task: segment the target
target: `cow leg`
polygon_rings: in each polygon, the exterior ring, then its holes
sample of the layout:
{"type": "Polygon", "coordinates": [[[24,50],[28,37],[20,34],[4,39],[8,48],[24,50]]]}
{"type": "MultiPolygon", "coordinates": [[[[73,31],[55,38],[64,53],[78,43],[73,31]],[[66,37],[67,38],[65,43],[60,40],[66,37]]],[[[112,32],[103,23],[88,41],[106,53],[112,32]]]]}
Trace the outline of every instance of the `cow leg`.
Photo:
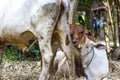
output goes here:
{"type": "Polygon", "coordinates": [[[74,78],[75,76],[75,72],[74,59],[74,54],[73,54],[71,49],[70,46],[71,45],[66,45],[66,34],[59,34],[61,38],[61,42],[60,40],[62,49],[64,51],[65,55],[67,58],[67,59],[69,66],[69,78],[74,78]]]}
{"type": "MultiPolygon", "coordinates": [[[[40,49],[42,58],[42,70],[40,75],[39,80],[48,80],[48,79],[50,76],[49,68],[50,66],[51,60],[53,56],[51,45],[51,40],[49,39],[51,39],[48,35],[48,34],[44,34],[47,36],[42,36],[42,38],[43,39],[39,40],[40,49]]],[[[49,34],[49,35],[50,35],[51,34],[49,34]]]]}
{"type": "Polygon", "coordinates": [[[62,48],[65,53],[66,56],[68,61],[70,73],[69,71],[69,77],[74,78],[75,76],[75,72],[74,59],[74,55],[71,51],[70,47],[65,45],[62,45],[62,48]]]}
{"type": "Polygon", "coordinates": [[[52,25],[55,24],[55,21],[48,19],[51,21],[47,23],[49,24],[45,24],[48,26],[43,26],[45,27],[41,30],[39,30],[40,32],[40,36],[39,34],[38,40],[40,48],[42,59],[42,70],[40,75],[39,80],[48,80],[52,74],[53,73],[51,69],[52,68],[51,64],[52,66],[53,60],[54,55],[52,49],[51,42],[53,31],[55,26],[52,25]],[[51,22],[52,21],[54,22],[51,22]]]}
{"type": "Polygon", "coordinates": [[[2,59],[4,52],[4,47],[0,47],[0,65],[2,63],[2,59]]]}
{"type": "MultiPolygon", "coordinates": [[[[42,55],[42,63],[43,61],[42,71],[40,77],[41,75],[40,80],[49,80],[47,79],[52,80],[54,80],[55,76],[54,75],[57,70],[56,66],[58,65],[53,66],[54,64],[54,59],[56,55],[57,50],[59,46],[57,41],[52,38],[52,44],[50,43],[51,41],[50,39],[46,39],[49,40],[49,43],[45,42],[40,42],[40,47],[41,45],[41,44],[45,43],[43,48],[41,46],[40,48],[42,55]],[[47,77],[45,76],[46,78],[43,79],[43,75],[45,74],[42,73],[46,73],[49,75],[47,77]],[[48,50],[46,52],[43,50],[48,50]],[[46,46],[47,44],[47,48],[46,46]],[[52,52],[54,53],[51,53],[52,52]]],[[[54,38],[54,35],[53,36],[54,38]]]]}
{"type": "Polygon", "coordinates": [[[41,7],[40,8],[36,13],[31,19],[31,23],[34,28],[35,28],[35,32],[34,32],[36,35],[38,39],[39,44],[42,58],[42,69],[40,75],[39,80],[48,80],[48,77],[49,79],[51,73],[50,70],[50,66],[53,56],[53,54],[51,44],[51,40],[54,29],[58,19],[60,7],[60,5],[59,7],[60,1],[56,0],[52,0],[54,1],[49,2],[51,1],[48,1],[48,4],[46,4],[41,7]]]}
{"type": "MultiPolygon", "coordinates": [[[[59,64],[55,63],[55,60],[54,62],[56,55],[57,50],[59,47],[58,41],[57,43],[55,40],[51,40],[56,42],[52,42],[51,46],[52,44],[52,47],[53,55],[50,66],[50,72],[51,74],[49,80],[54,80],[55,76],[55,72],[57,71],[58,65],[59,64]]],[[[54,35],[53,36],[54,38],[54,35]]]]}

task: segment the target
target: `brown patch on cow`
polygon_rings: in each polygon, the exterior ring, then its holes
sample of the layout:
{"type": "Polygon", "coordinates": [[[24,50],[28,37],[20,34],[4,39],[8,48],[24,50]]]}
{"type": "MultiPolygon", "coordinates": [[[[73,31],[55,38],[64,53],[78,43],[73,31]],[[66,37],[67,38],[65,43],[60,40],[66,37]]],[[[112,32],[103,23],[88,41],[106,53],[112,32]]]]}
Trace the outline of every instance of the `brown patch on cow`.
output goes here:
{"type": "Polygon", "coordinates": [[[68,35],[66,35],[66,45],[69,45],[70,41],[69,43],[68,35]]]}
{"type": "Polygon", "coordinates": [[[51,43],[52,47],[52,50],[54,54],[56,53],[58,48],[60,47],[61,48],[60,44],[61,44],[60,40],[61,42],[60,38],[59,34],[58,36],[59,31],[54,31],[56,32],[53,32],[51,41],[52,45],[51,43]]]}
{"type": "Polygon", "coordinates": [[[63,14],[65,10],[63,1],[61,1],[60,10],[60,14],[58,18],[59,21],[60,19],[63,14]]]}
{"type": "Polygon", "coordinates": [[[102,44],[98,44],[94,46],[98,49],[106,49],[106,46],[102,44]]]}
{"type": "Polygon", "coordinates": [[[24,31],[26,32],[21,33],[19,37],[20,37],[20,41],[21,41],[25,42],[23,41],[27,42],[25,41],[29,42],[31,40],[36,40],[37,39],[33,33],[29,31],[24,31]]]}
{"type": "Polygon", "coordinates": [[[18,39],[17,40],[13,40],[15,44],[15,45],[19,46],[22,50],[24,52],[26,52],[28,47],[32,44],[29,42],[34,41],[37,39],[32,32],[28,31],[26,31],[20,34],[18,39]]]}
{"type": "Polygon", "coordinates": [[[58,15],[58,20],[57,20],[54,30],[55,28],[54,32],[55,31],[59,22],[60,20],[61,22],[61,17],[63,14],[65,10],[64,3],[65,2],[61,1],[60,8],[59,17],[58,15]]]}

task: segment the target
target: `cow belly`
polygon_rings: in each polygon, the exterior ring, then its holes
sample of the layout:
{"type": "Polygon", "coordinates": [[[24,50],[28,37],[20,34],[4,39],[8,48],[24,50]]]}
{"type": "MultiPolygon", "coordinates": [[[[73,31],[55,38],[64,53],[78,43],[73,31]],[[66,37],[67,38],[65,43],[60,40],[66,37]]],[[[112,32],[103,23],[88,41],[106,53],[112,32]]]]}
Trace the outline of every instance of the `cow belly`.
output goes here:
{"type": "MultiPolygon", "coordinates": [[[[32,32],[28,31],[19,34],[15,33],[13,34],[12,31],[11,34],[8,34],[7,33],[5,34],[3,33],[2,37],[0,37],[0,42],[4,42],[5,43],[5,45],[18,45],[19,44],[29,45],[29,42],[34,40],[37,39],[33,34],[32,32]]],[[[8,32],[8,33],[10,33],[8,32]]]]}
{"type": "Polygon", "coordinates": [[[57,12],[58,12],[59,12],[57,4],[56,6],[58,0],[36,0],[38,1],[34,0],[35,1],[31,0],[32,1],[26,0],[11,0],[9,3],[9,0],[0,0],[1,1],[0,6],[0,41],[2,42],[6,40],[8,42],[12,43],[12,42],[16,43],[17,42],[21,42],[25,43],[30,40],[36,36],[41,35],[39,34],[43,35],[42,33],[46,33],[46,29],[48,29],[52,32],[52,31],[54,27],[52,27],[56,19],[56,17],[60,14],[58,13],[57,13],[53,10],[58,10],[57,12]],[[31,31],[29,35],[25,33],[27,32],[31,31]],[[49,25],[51,25],[52,29],[49,29],[50,28],[49,25]],[[18,5],[15,3],[19,3],[18,5]],[[54,13],[56,14],[55,16],[54,13]],[[27,35],[27,39],[26,38],[27,35]],[[26,40],[24,40],[25,38],[26,40]],[[41,34],[40,32],[41,31],[41,34]]]}

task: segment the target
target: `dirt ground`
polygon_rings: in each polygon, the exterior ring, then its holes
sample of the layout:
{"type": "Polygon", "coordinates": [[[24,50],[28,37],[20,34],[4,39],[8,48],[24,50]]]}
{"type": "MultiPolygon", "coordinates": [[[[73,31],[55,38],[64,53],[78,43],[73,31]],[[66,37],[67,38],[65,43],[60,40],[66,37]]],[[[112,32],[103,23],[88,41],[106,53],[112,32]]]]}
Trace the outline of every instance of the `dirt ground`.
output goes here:
{"type": "MultiPolygon", "coordinates": [[[[0,66],[0,80],[38,80],[40,74],[41,68],[41,62],[39,61],[23,61],[19,62],[21,61],[11,62],[7,61],[3,59],[3,61],[1,65],[0,66]]],[[[107,77],[108,79],[106,80],[120,80],[120,61],[109,60],[110,71],[107,77]]],[[[98,42],[99,43],[105,44],[104,41],[102,42],[103,39],[100,39],[99,37],[98,42]]],[[[67,80],[65,79],[60,79],[63,80],[67,80]]],[[[81,79],[76,79],[79,80],[81,79]]]]}
{"type": "MultiPolygon", "coordinates": [[[[26,61],[22,62],[18,61],[14,62],[3,61],[2,65],[0,67],[0,80],[38,80],[41,68],[40,63],[40,61],[33,61],[35,62],[31,61],[26,61]]],[[[108,76],[109,80],[120,80],[120,61],[117,61],[109,60],[110,66],[110,72],[108,76]]],[[[63,79],[61,80],[65,80],[67,79],[63,79]]]]}

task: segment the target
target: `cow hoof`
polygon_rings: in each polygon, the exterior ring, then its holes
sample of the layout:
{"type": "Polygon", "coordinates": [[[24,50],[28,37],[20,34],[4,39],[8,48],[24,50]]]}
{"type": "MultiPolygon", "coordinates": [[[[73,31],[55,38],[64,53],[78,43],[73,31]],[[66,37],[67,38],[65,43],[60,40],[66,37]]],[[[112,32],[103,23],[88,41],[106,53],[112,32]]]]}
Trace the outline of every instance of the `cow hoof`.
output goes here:
{"type": "Polygon", "coordinates": [[[40,75],[39,80],[49,80],[50,75],[40,75]]]}
{"type": "Polygon", "coordinates": [[[55,80],[55,77],[54,76],[50,76],[48,80],[55,80]]]}

